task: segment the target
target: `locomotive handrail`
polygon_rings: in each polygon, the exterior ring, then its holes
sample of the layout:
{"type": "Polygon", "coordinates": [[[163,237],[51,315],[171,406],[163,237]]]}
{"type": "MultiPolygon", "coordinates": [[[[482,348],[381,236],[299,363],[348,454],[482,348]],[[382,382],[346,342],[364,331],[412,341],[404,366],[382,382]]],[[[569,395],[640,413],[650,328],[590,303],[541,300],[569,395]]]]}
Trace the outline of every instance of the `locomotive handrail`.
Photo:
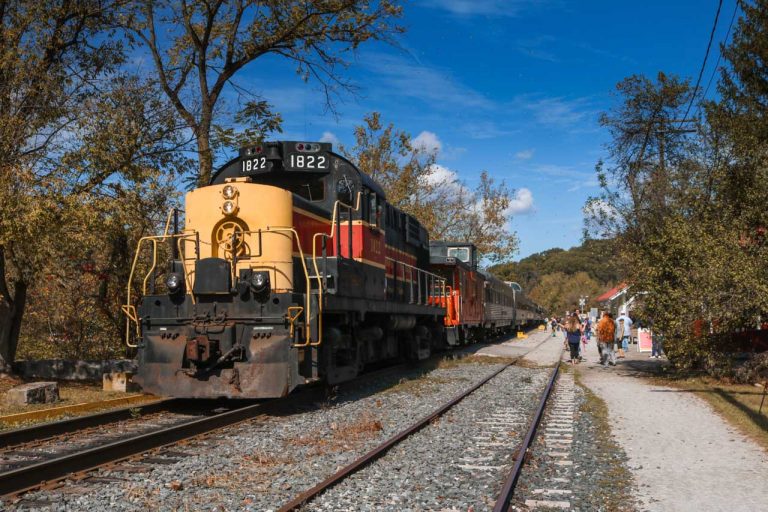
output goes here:
{"type": "MultiPolygon", "coordinates": [[[[352,240],[352,220],[351,212],[355,211],[359,211],[361,202],[362,190],[357,193],[355,208],[339,200],[335,200],[331,223],[331,229],[330,233],[314,233],[312,240],[312,260],[315,276],[318,282],[318,341],[304,346],[319,346],[322,342],[323,289],[323,280],[320,274],[317,262],[317,244],[316,240],[318,237],[329,238],[334,238],[340,206],[346,208],[350,211],[349,225],[350,237],[349,235],[350,245],[352,240]]],[[[352,251],[350,250],[349,258],[353,257],[352,251]]],[[[308,286],[307,291],[309,297],[310,290],[308,286]]],[[[340,249],[337,257],[341,256],[340,249]]]]}
{"type": "MultiPolygon", "coordinates": [[[[385,261],[391,261],[395,267],[399,265],[403,267],[402,274],[403,281],[405,281],[405,269],[409,269],[409,275],[408,280],[410,283],[410,289],[409,298],[413,303],[413,283],[414,281],[413,274],[415,270],[419,283],[419,297],[417,303],[421,304],[421,275],[423,275],[433,279],[433,287],[436,280],[440,290],[440,299],[446,298],[446,278],[420,268],[389,257],[385,257],[385,261]]],[[[429,305],[429,292],[428,290],[426,304],[429,305]]],[[[395,268],[393,268],[393,273],[396,279],[395,268]]]]}
{"type": "Polygon", "coordinates": [[[147,281],[154,271],[157,265],[157,242],[185,235],[181,234],[168,234],[173,214],[177,209],[173,208],[169,210],[162,235],[156,235],[141,237],[137,243],[136,252],[133,259],[128,281],[127,285],[126,304],[120,308],[126,315],[126,346],[133,348],[138,347],[138,344],[130,344],[130,325],[131,321],[136,322],[137,340],[140,333],[139,322],[135,307],[131,302],[131,291],[133,280],[141,249],[143,243],[148,241],[152,243],[152,264],[143,281],[142,288],[142,294],[146,296],[146,291],[147,281]]]}
{"type": "MultiPolygon", "coordinates": [[[[267,226],[266,229],[251,230],[242,232],[248,234],[268,232],[290,232],[295,237],[305,277],[306,292],[305,321],[304,319],[305,331],[305,342],[301,344],[293,344],[292,347],[299,348],[309,346],[313,346],[311,339],[310,325],[311,309],[310,278],[301,244],[300,238],[297,231],[293,227],[273,226],[267,226]]],[[[292,328],[295,318],[290,323],[292,328]]],[[[321,335],[318,333],[318,339],[321,339],[321,335]]]]}

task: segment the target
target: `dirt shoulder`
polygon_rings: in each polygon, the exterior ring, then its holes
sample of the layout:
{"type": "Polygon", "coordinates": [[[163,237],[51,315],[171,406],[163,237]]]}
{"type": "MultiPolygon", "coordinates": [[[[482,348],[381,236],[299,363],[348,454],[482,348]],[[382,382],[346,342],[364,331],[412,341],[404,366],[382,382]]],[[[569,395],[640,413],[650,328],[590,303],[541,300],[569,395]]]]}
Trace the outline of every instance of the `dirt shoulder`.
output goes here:
{"type": "Polygon", "coordinates": [[[0,376],[0,430],[30,426],[34,424],[70,417],[86,415],[105,410],[139,405],[159,400],[157,396],[147,395],[131,400],[130,404],[126,403],[112,403],[108,401],[119,401],[129,396],[134,397],[139,393],[106,392],[102,390],[102,386],[98,383],[86,382],[59,382],[60,401],[54,403],[42,404],[32,404],[24,406],[10,405],[5,402],[5,395],[10,388],[25,383],[23,380],[6,376],[0,376]],[[38,417],[19,419],[15,416],[21,413],[30,413],[50,411],[49,415],[42,414],[38,417]],[[81,404],[93,405],[80,410],[66,410],[65,406],[75,406],[81,404]],[[60,413],[53,414],[60,409],[60,413]]]}
{"type": "Polygon", "coordinates": [[[768,502],[768,454],[758,445],[720,417],[708,403],[684,389],[657,385],[652,377],[661,363],[649,358],[649,354],[632,352],[615,367],[604,368],[597,364],[598,354],[594,343],[590,343],[586,354],[587,360],[576,367],[579,380],[606,404],[614,438],[628,455],[630,468],[637,486],[642,509],[653,511],[679,511],[702,510],[744,511],[763,510],[768,502]]]}

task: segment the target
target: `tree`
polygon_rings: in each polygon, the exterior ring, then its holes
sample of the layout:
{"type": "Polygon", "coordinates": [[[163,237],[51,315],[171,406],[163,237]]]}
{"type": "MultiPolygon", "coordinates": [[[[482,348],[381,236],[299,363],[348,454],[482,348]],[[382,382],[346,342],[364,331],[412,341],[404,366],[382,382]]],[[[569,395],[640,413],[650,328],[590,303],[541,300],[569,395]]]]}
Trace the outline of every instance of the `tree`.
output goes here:
{"type": "Polygon", "coordinates": [[[723,195],[723,207],[727,207],[729,214],[743,224],[743,229],[753,232],[768,225],[768,212],[764,206],[768,193],[768,1],[756,0],[752,2],[740,2],[744,15],[740,18],[730,44],[721,48],[727,64],[721,70],[721,77],[718,86],[720,101],[707,101],[704,108],[718,146],[722,172],[713,177],[712,181],[723,195]]]}
{"type": "Polygon", "coordinates": [[[74,106],[91,90],[94,78],[118,63],[120,58],[119,47],[107,40],[96,43],[91,39],[104,25],[105,17],[110,7],[107,2],[62,0],[42,3],[18,1],[3,2],[0,8],[0,139],[0,232],[0,371],[6,371],[15,353],[29,286],[35,274],[35,264],[39,262],[40,240],[32,240],[37,233],[29,224],[41,223],[53,227],[57,226],[54,204],[44,201],[34,203],[28,202],[30,191],[36,187],[54,191],[58,186],[56,180],[46,182],[41,163],[70,124],[74,106]]]}
{"type": "Polygon", "coordinates": [[[120,22],[136,43],[148,50],[164,92],[195,136],[199,161],[197,180],[200,185],[208,184],[212,172],[215,149],[219,143],[232,143],[234,132],[215,121],[222,113],[222,100],[228,83],[245,101],[235,120],[249,126],[246,138],[259,138],[272,131],[279,130],[281,119],[261,97],[254,96],[232,82],[237,74],[252,62],[263,60],[265,75],[269,76],[267,56],[272,55],[288,59],[296,64],[298,73],[304,81],[315,79],[325,91],[328,106],[332,107],[334,94],[351,86],[340,77],[339,69],[348,65],[345,56],[366,41],[387,39],[402,30],[392,22],[401,14],[401,8],[388,0],[369,1],[365,0],[280,0],[265,2],[246,0],[186,1],[140,0],[126,5],[120,22]]]}
{"type": "MultiPolygon", "coordinates": [[[[168,118],[168,105],[159,102],[154,83],[120,75],[117,70],[124,58],[120,44],[104,36],[114,5],[103,1],[62,2],[4,2],[0,10],[0,159],[0,279],[0,371],[9,371],[17,350],[27,303],[41,293],[49,280],[62,280],[67,272],[66,261],[85,257],[110,235],[97,221],[117,218],[120,202],[100,211],[96,207],[125,185],[138,190],[157,176],[163,166],[181,170],[183,165],[176,157],[182,128],[168,118]],[[89,231],[89,237],[78,236],[89,231]]],[[[70,293],[81,294],[89,292],[72,287],[70,293]]]]}
{"type": "MultiPolygon", "coordinates": [[[[635,290],[644,291],[645,316],[653,320],[656,328],[668,336],[668,352],[678,364],[686,366],[705,364],[720,359],[719,353],[732,351],[732,335],[737,330],[754,327],[760,314],[768,308],[768,270],[763,263],[768,253],[764,242],[763,205],[767,188],[751,179],[761,171],[757,167],[766,146],[750,135],[749,123],[754,121],[738,107],[737,92],[723,105],[709,104],[707,119],[695,120],[694,129],[681,129],[680,115],[693,94],[686,82],[660,73],[655,83],[643,77],[633,76],[617,85],[621,95],[618,105],[600,119],[611,132],[612,140],[608,147],[609,161],[597,167],[604,192],[588,204],[587,211],[591,225],[599,234],[616,237],[620,260],[635,290]]],[[[738,35],[733,43],[740,44],[738,35]]]]}
{"type": "Polygon", "coordinates": [[[615,255],[615,244],[613,240],[587,239],[581,245],[565,250],[558,248],[549,249],[526,257],[517,262],[510,262],[493,266],[489,269],[504,280],[518,282],[527,293],[531,290],[548,274],[560,273],[567,276],[571,276],[579,272],[584,272],[606,290],[624,278],[619,271],[615,255]]]}
{"type": "Polygon", "coordinates": [[[585,296],[593,298],[597,297],[603,289],[601,285],[584,272],[580,272],[570,275],[560,272],[543,275],[541,281],[529,291],[529,295],[532,300],[544,308],[552,315],[560,316],[567,310],[571,311],[578,306],[580,297],[585,296]]]}
{"type": "Polygon", "coordinates": [[[356,143],[351,149],[341,148],[342,152],[383,187],[390,203],[418,219],[429,232],[432,240],[461,241],[470,241],[476,244],[481,254],[492,261],[502,261],[510,258],[517,248],[517,237],[509,230],[509,209],[513,192],[503,183],[498,183],[486,172],[481,173],[480,182],[475,189],[468,188],[455,173],[437,165],[437,152],[413,146],[411,136],[406,132],[398,129],[391,123],[385,126],[379,113],[375,112],[365,116],[362,125],[356,126],[354,132],[356,143]]]}

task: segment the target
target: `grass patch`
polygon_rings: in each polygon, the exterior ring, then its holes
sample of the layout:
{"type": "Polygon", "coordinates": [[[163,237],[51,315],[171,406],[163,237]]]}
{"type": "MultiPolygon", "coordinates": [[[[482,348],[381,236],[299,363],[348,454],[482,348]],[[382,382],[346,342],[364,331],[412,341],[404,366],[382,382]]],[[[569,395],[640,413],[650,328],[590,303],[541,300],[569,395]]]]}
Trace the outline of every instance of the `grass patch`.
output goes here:
{"type": "Polygon", "coordinates": [[[455,368],[463,365],[472,364],[494,365],[501,364],[515,364],[519,358],[497,357],[482,355],[468,355],[460,358],[443,358],[438,364],[438,368],[445,369],[455,368]]]}
{"type": "Polygon", "coordinates": [[[766,397],[761,414],[759,410],[760,404],[763,394],[763,387],[744,384],[732,384],[707,376],[693,376],[687,375],[679,377],[654,377],[650,379],[653,384],[670,387],[695,394],[709,403],[712,407],[723,419],[736,428],[743,434],[760,445],[764,450],[768,451],[768,397],[766,397]]]}
{"type": "MultiPolygon", "coordinates": [[[[114,391],[108,392],[103,391],[101,383],[85,382],[59,381],[59,389],[60,401],[46,404],[32,404],[20,406],[6,404],[4,398],[7,391],[11,388],[26,383],[22,380],[14,377],[2,376],[0,380],[0,416],[43,410],[85,403],[93,403],[111,399],[122,398],[135,393],[126,393],[114,391]]],[[[83,411],[72,411],[66,412],[57,418],[49,418],[33,419],[12,423],[0,421],[0,430],[23,427],[62,418],[86,415],[110,409],[126,407],[125,404],[116,405],[112,404],[83,411]]],[[[132,402],[132,405],[156,401],[158,397],[146,395],[146,399],[139,402],[132,402]]],[[[27,382],[35,382],[31,380],[27,382]]]]}
{"type": "Polygon", "coordinates": [[[535,369],[546,369],[553,367],[549,365],[542,365],[530,360],[523,358],[521,358],[514,363],[514,365],[522,368],[535,369]]]}

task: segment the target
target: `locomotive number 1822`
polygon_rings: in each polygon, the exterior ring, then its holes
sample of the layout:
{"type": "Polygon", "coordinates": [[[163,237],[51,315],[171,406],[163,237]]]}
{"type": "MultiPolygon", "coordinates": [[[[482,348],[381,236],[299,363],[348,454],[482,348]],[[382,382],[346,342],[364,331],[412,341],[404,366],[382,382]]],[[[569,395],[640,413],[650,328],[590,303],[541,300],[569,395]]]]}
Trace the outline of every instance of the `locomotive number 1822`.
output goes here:
{"type": "Polygon", "coordinates": [[[320,155],[313,155],[291,154],[289,160],[289,167],[296,169],[322,169],[324,170],[328,168],[328,160],[326,156],[320,155]]]}

